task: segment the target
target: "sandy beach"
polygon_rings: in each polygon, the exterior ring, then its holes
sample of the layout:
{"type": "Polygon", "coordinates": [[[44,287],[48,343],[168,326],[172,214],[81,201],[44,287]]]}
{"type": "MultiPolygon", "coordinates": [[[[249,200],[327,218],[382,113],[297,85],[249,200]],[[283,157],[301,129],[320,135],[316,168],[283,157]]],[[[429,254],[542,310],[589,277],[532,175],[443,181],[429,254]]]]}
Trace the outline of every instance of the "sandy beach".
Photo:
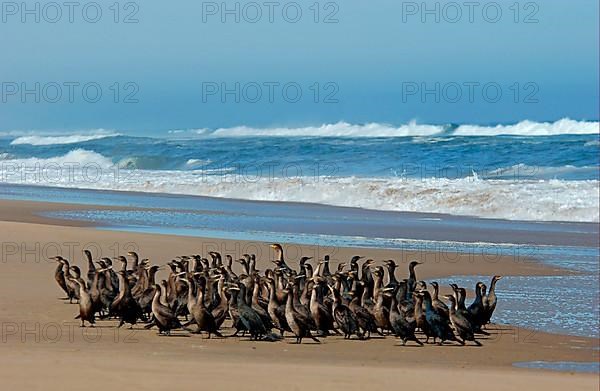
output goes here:
{"type": "MultiPolygon", "coordinates": [[[[39,217],[38,212],[47,210],[84,208],[80,205],[51,204],[2,200],[0,210],[3,253],[0,280],[0,321],[2,325],[2,350],[0,373],[5,387],[26,389],[100,389],[107,386],[141,386],[152,389],[170,386],[179,389],[206,387],[225,389],[243,386],[247,389],[298,389],[306,387],[323,387],[327,389],[354,389],[422,386],[428,388],[510,390],[520,388],[552,390],[556,389],[589,390],[598,388],[598,374],[567,373],[515,368],[512,363],[527,361],[598,361],[598,339],[551,334],[503,325],[490,326],[491,336],[482,338],[483,347],[433,346],[403,347],[393,338],[374,338],[368,341],[346,341],[339,337],[326,338],[320,345],[309,343],[295,346],[290,338],[279,342],[252,342],[244,338],[206,339],[180,330],[171,337],[158,336],[156,330],[145,330],[139,325],[132,330],[115,328],[115,321],[100,321],[96,329],[80,328],[74,318],[78,308],[59,299],[62,293],[53,279],[55,264],[47,259],[59,253],[84,268],[81,251],[90,248],[96,256],[113,256],[134,249],[155,264],[163,264],[177,255],[206,252],[215,249],[237,256],[249,251],[257,253],[259,270],[268,267],[273,254],[266,243],[98,230],[83,223],[39,217]]],[[[544,265],[533,259],[524,260],[508,256],[489,258],[472,254],[441,254],[378,249],[330,248],[290,244],[285,246],[292,264],[298,253],[319,256],[331,253],[333,265],[354,255],[363,253],[376,260],[395,259],[400,265],[398,276],[405,276],[407,261],[417,258],[425,262],[419,269],[419,278],[426,279],[455,275],[488,275],[499,274],[507,276],[559,275],[571,272],[544,265]]]]}

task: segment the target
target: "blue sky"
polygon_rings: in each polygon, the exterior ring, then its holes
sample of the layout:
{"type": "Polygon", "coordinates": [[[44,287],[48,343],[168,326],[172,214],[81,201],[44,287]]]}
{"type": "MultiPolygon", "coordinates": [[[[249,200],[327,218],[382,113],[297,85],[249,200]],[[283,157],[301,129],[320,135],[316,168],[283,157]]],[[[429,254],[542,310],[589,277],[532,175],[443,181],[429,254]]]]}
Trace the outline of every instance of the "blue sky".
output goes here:
{"type": "MultiPolygon", "coordinates": [[[[102,18],[94,24],[84,20],[81,7],[74,10],[73,24],[69,22],[66,7],[57,23],[47,22],[55,16],[53,9],[40,10],[40,24],[22,10],[3,8],[0,30],[2,96],[0,100],[0,130],[65,130],[105,128],[136,133],[174,129],[229,127],[238,125],[263,126],[298,126],[345,121],[355,123],[380,122],[398,124],[414,119],[423,123],[501,123],[523,120],[555,120],[560,118],[599,119],[598,0],[518,2],[518,15],[511,1],[498,1],[502,15],[496,19],[496,8],[483,1],[474,10],[472,23],[463,2],[455,9],[441,7],[449,2],[440,2],[439,24],[430,13],[423,24],[420,2],[339,0],[335,2],[298,1],[302,14],[297,23],[288,23],[297,8],[285,0],[274,6],[273,23],[269,22],[268,8],[256,1],[264,15],[254,23],[245,18],[242,9],[246,4],[247,18],[254,18],[254,9],[240,0],[240,23],[235,23],[231,14],[223,24],[221,10],[215,10],[209,2],[182,0],[170,5],[163,1],[145,0],[137,3],[137,9],[121,1],[119,16],[102,1],[102,18]],[[89,82],[102,90],[102,96],[95,104],[84,100],[81,87],[89,82]],[[240,102],[231,94],[221,98],[221,87],[233,88],[240,84],[240,102]],[[35,90],[35,83],[40,82],[40,102],[36,104],[34,94],[22,96],[23,87],[35,90]],[[295,94],[282,95],[283,84],[303,94],[297,103],[291,103],[295,94]],[[69,82],[78,83],[71,103],[67,98],[69,82]],[[437,101],[434,93],[422,95],[422,88],[437,89],[441,94],[437,101]],[[139,23],[122,23],[131,12],[139,23]],[[60,86],[61,98],[54,104],[56,84],[60,86]],[[268,101],[269,85],[274,86],[273,102],[268,101]],[[220,90],[209,96],[207,88],[217,86],[220,90]],[[125,103],[126,95],[133,93],[134,103],[125,103]],[[452,22],[458,8],[464,15],[452,22]],[[320,9],[317,24],[313,5],[320,9]],[[338,23],[323,23],[328,14],[330,20],[338,23]],[[483,86],[489,86],[488,94],[483,95],[483,86]],[[263,95],[254,103],[258,90],[263,95]],[[503,95],[495,102],[497,90],[503,95]]],[[[427,7],[433,10],[436,2],[428,0],[427,7]]],[[[88,9],[88,18],[93,19],[95,9],[88,9]]],[[[93,89],[85,97],[93,101],[93,89]]],[[[227,1],[229,9],[237,2],[227,1]]]]}

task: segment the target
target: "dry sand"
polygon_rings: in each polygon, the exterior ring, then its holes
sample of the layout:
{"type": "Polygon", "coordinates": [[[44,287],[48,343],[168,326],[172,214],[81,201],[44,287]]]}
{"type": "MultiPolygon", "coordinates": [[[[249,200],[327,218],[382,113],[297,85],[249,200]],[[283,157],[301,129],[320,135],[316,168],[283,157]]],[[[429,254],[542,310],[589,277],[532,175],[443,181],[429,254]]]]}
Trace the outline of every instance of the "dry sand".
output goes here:
{"type": "MultiPolygon", "coordinates": [[[[171,337],[158,337],[156,330],[147,331],[138,326],[133,330],[114,329],[115,321],[99,321],[97,329],[80,328],[74,318],[78,307],[57,299],[63,295],[53,279],[55,264],[46,259],[59,253],[84,268],[81,251],[89,247],[96,256],[109,256],[135,249],[154,263],[163,264],[176,255],[207,252],[214,249],[234,255],[250,252],[258,253],[259,268],[266,268],[273,257],[267,244],[98,230],[76,222],[65,222],[37,217],[36,212],[49,209],[79,207],[28,202],[0,201],[0,231],[2,235],[2,260],[0,278],[0,322],[2,329],[0,372],[2,389],[92,389],[133,386],[148,388],[195,389],[205,388],[216,389],[302,389],[309,387],[352,390],[395,388],[506,390],[524,389],[541,390],[598,390],[598,375],[565,373],[514,368],[511,363],[521,361],[598,361],[598,339],[548,334],[502,325],[491,326],[492,336],[481,340],[483,347],[435,346],[403,347],[393,338],[374,338],[368,341],[345,341],[339,337],[326,338],[321,345],[309,343],[294,346],[289,338],[281,342],[252,342],[242,338],[208,339],[178,331],[171,337]]],[[[286,247],[289,260],[297,259],[299,253],[318,256],[330,253],[335,263],[356,254],[367,255],[375,260],[394,259],[401,264],[398,275],[405,275],[407,260],[420,259],[426,262],[418,268],[419,278],[433,278],[457,274],[552,275],[565,273],[531,260],[508,254],[485,257],[478,254],[462,254],[364,249],[330,248],[291,245],[286,247]]]]}

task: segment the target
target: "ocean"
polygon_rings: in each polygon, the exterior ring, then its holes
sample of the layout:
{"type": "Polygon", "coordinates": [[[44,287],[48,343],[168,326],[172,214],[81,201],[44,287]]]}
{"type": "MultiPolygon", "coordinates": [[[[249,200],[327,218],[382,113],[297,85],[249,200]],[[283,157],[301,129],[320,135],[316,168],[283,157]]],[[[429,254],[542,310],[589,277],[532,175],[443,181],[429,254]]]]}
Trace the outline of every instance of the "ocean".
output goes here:
{"type": "Polygon", "coordinates": [[[515,220],[599,222],[599,123],[564,119],[553,123],[522,122],[511,125],[424,125],[413,123],[400,126],[377,124],[355,125],[344,123],[311,127],[259,129],[248,127],[217,129],[173,130],[154,137],[134,137],[107,130],[42,135],[38,132],[0,132],[0,183],[106,190],[182,194],[250,200],[301,202],[389,211],[405,211],[435,213],[515,220]]]}

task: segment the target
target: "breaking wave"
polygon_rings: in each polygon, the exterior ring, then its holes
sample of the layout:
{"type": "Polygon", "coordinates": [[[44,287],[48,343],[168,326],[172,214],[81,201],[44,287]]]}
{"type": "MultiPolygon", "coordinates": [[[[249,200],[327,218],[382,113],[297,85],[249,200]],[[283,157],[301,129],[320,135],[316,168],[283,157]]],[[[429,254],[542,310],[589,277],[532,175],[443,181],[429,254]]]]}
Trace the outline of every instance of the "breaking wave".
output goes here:
{"type": "Polygon", "coordinates": [[[525,136],[548,136],[568,134],[598,134],[600,130],[599,121],[579,121],[565,118],[554,122],[538,122],[526,120],[510,125],[485,126],[477,125],[437,125],[419,124],[415,121],[399,126],[377,123],[359,125],[342,122],[317,126],[259,128],[244,126],[214,129],[198,129],[187,131],[176,130],[169,132],[173,135],[194,135],[218,137],[247,137],[252,136],[271,137],[378,137],[451,136],[493,136],[502,135],[525,136]]]}
{"type": "Polygon", "coordinates": [[[460,136],[486,136],[507,135],[530,136],[549,136],[567,134],[599,134],[599,122],[595,122],[577,121],[566,118],[555,122],[536,122],[525,120],[513,125],[500,125],[488,127],[473,125],[460,125],[452,134],[460,136]]]}
{"type": "Polygon", "coordinates": [[[216,137],[236,137],[259,136],[290,137],[396,137],[419,136],[427,136],[442,133],[446,130],[446,126],[416,124],[415,120],[405,125],[395,126],[385,124],[373,123],[362,125],[356,125],[344,122],[339,122],[335,124],[326,124],[319,126],[314,126],[291,128],[284,127],[276,128],[258,128],[243,126],[228,128],[222,128],[214,130],[206,129],[199,129],[192,132],[201,135],[208,135],[216,137]]]}
{"type": "Polygon", "coordinates": [[[95,134],[75,134],[71,135],[43,136],[23,136],[15,138],[10,144],[13,145],[23,145],[25,144],[37,146],[72,144],[112,137],[121,135],[117,133],[106,133],[102,132],[95,134]]]}
{"type": "Polygon", "coordinates": [[[321,176],[315,177],[259,177],[239,175],[225,170],[201,169],[202,161],[192,161],[193,170],[167,170],[129,169],[120,162],[116,165],[109,159],[98,153],[77,148],[62,156],[45,159],[34,158],[20,159],[9,159],[0,161],[0,182],[107,190],[181,194],[268,201],[305,202],[380,210],[426,212],[521,220],[550,221],[599,221],[599,182],[595,180],[579,180],[569,181],[553,179],[510,180],[504,179],[480,179],[476,176],[455,179],[443,178],[389,178],[344,176],[340,177],[321,176]],[[24,172],[18,167],[27,167],[24,172]]]}

